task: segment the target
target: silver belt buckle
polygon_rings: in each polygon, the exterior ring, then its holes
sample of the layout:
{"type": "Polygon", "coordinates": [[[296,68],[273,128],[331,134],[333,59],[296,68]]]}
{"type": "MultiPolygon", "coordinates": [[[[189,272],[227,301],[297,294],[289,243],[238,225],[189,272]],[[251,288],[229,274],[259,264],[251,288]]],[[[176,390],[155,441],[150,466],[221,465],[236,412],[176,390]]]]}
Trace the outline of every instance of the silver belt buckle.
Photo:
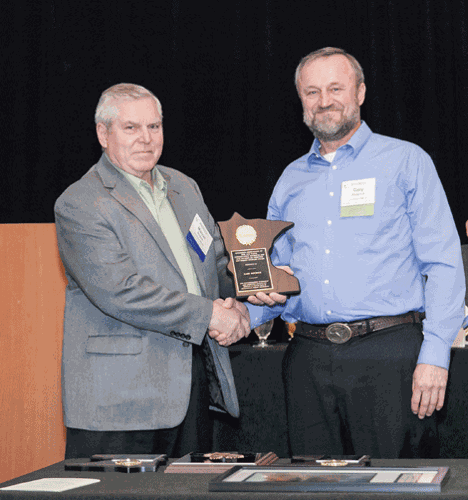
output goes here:
{"type": "Polygon", "coordinates": [[[340,344],[346,343],[350,339],[352,335],[352,331],[350,327],[343,323],[333,323],[327,327],[325,332],[327,339],[333,343],[340,344]]]}

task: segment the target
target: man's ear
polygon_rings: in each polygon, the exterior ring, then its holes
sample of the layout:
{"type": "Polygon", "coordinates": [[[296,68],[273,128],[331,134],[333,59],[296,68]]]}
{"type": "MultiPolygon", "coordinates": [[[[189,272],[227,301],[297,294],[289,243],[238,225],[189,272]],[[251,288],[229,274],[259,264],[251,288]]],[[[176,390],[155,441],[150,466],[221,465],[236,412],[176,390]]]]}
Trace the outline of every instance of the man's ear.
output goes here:
{"type": "Polygon", "coordinates": [[[357,97],[359,105],[361,107],[365,99],[366,89],[366,87],[364,83],[361,83],[359,86],[357,93],[357,97]]]}
{"type": "Polygon", "coordinates": [[[100,122],[96,125],[97,138],[98,137],[99,142],[103,149],[107,149],[108,141],[108,132],[107,128],[104,123],[100,122]]]}

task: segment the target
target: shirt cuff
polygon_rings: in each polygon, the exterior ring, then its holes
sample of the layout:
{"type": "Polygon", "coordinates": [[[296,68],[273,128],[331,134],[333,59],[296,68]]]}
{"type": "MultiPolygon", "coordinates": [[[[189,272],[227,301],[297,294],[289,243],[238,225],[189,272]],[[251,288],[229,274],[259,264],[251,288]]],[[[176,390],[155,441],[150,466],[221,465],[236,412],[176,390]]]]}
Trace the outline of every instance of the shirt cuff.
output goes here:
{"type": "Polygon", "coordinates": [[[264,323],[281,315],[286,305],[281,305],[279,304],[271,307],[269,306],[256,306],[247,302],[246,301],[246,306],[249,312],[250,318],[250,324],[251,330],[258,326],[264,323]]]}
{"type": "Polygon", "coordinates": [[[420,351],[417,363],[420,364],[426,364],[438,366],[447,369],[449,368],[450,360],[451,346],[438,337],[432,334],[425,334],[423,342],[420,351]]]}

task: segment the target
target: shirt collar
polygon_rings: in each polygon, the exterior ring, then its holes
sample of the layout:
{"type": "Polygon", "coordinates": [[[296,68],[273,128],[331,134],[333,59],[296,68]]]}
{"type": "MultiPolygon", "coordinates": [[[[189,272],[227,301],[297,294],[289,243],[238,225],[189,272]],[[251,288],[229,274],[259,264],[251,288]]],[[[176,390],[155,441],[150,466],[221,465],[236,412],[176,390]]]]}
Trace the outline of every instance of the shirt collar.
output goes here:
{"type": "MultiPolygon", "coordinates": [[[[348,142],[339,148],[338,147],[337,153],[341,150],[347,149],[351,149],[355,155],[360,151],[369,138],[371,136],[372,132],[368,125],[363,121],[361,121],[361,125],[358,129],[349,140],[348,142]]],[[[314,139],[312,146],[309,153],[308,158],[309,162],[313,161],[316,158],[323,158],[320,152],[320,143],[318,139],[314,139]]]]}
{"type": "MultiPolygon", "coordinates": [[[[157,167],[156,165],[152,170],[151,173],[154,189],[158,191],[165,196],[167,195],[167,183],[157,167]]],[[[136,190],[137,192],[145,186],[149,186],[147,182],[134,175],[129,173],[112,163],[106,153],[106,156],[109,161],[118,171],[124,175],[124,176],[136,190]]]]}
{"type": "Polygon", "coordinates": [[[165,195],[167,195],[167,191],[168,187],[166,181],[157,167],[158,166],[155,166],[152,171],[152,177],[154,188],[160,191],[165,195]]]}

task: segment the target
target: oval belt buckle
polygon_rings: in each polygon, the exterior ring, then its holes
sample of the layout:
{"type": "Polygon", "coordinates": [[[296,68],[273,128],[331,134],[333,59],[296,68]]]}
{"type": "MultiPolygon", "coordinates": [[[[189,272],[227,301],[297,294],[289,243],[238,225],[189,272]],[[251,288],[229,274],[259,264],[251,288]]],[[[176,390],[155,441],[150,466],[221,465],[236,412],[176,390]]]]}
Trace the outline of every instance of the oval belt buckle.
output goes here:
{"type": "Polygon", "coordinates": [[[327,327],[325,333],[328,340],[332,342],[337,344],[341,344],[345,343],[350,339],[352,335],[352,331],[350,327],[343,323],[333,323],[327,327]]]}

